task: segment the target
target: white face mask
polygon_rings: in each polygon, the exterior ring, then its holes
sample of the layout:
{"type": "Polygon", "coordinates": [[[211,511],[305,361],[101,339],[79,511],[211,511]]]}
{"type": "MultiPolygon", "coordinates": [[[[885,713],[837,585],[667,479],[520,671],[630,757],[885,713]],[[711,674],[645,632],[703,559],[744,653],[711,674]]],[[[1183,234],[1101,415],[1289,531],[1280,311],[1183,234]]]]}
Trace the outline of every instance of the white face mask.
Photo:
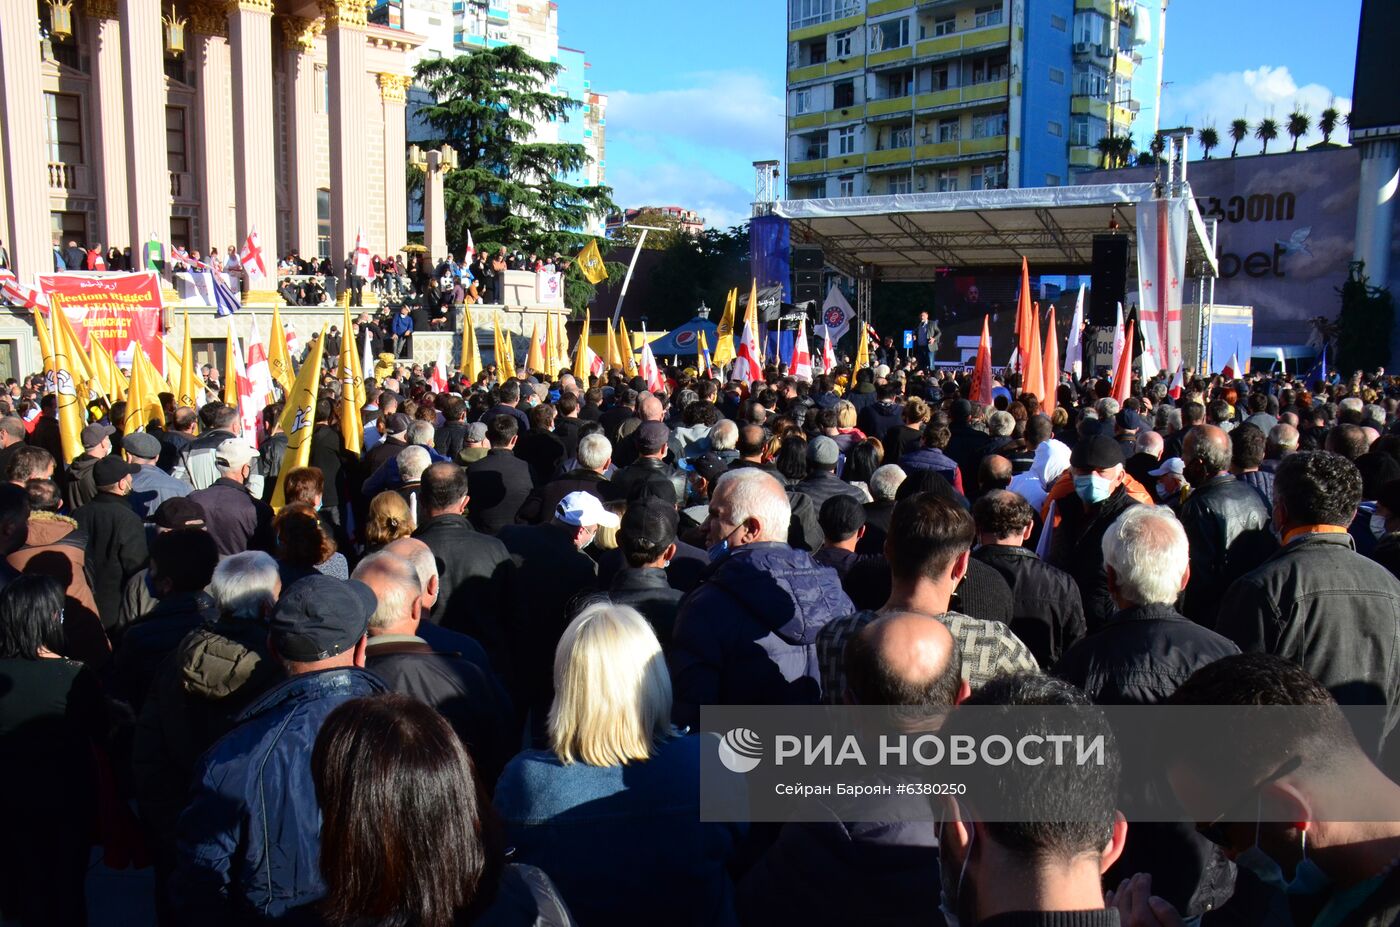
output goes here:
{"type": "Polygon", "coordinates": [[[1387,517],[1378,513],[1371,514],[1369,523],[1371,533],[1378,539],[1384,536],[1387,532],[1386,524],[1387,522],[1387,517]]]}

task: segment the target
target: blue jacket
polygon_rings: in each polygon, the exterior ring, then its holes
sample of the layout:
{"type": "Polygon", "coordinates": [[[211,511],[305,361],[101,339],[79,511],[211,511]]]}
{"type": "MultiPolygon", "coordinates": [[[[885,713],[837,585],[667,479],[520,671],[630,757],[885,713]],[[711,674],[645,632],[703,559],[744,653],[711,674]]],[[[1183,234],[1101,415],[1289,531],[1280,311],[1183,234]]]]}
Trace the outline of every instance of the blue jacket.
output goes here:
{"type": "Polygon", "coordinates": [[[678,612],[669,660],[674,686],[674,720],[681,725],[698,726],[700,705],[745,705],[818,704],[821,692],[815,645],[816,635],[828,621],[856,610],[842,588],[837,571],[814,562],[810,554],[781,543],[767,542],[746,545],[730,552],[707,568],[700,585],[683,599],[678,612]]]}
{"type": "Polygon", "coordinates": [[[322,723],[333,709],[350,699],[386,692],[383,682],[365,670],[351,667],[330,669],[292,677],[265,694],[245,710],[237,727],[214,745],[200,760],[190,801],[178,822],[176,869],[170,883],[171,898],[179,922],[204,925],[288,921],[295,910],[319,899],[325,890],[318,869],[320,813],[311,774],[311,751],[322,723]]]}
{"type": "Polygon", "coordinates": [[[744,832],[740,824],[701,822],[699,801],[702,744],[699,736],[684,736],[660,744],[648,761],[600,768],[579,762],[566,765],[551,751],[527,751],[512,759],[496,784],[494,802],[504,821],[514,860],[542,869],[552,879],[580,926],[648,923],[724,925],[735,923],[733,885],[727,872],[744,832]]]}
{"type": "Polygon", "coordinates": [[[413,320],[411,315],[400,314],[393,317],[391,325],[392,334],[399,336],[404,336],[412,334],[414,330],[413,320]]]}

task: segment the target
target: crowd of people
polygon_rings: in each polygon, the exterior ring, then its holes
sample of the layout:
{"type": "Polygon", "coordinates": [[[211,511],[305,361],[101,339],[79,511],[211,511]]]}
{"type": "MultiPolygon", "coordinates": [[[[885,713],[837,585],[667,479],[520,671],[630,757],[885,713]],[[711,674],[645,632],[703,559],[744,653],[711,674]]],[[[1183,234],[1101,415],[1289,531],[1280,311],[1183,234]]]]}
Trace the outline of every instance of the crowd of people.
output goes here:
{"type": "Polygon", "coordinates": [[[742,385],[671,366],[660,393],[616,370],[583,382],[566,371],[451,378],[438,392],[417,366],[393,363],[366,381],[363,439],[346,444],[336,373],[322,372],[307,466],[290,457],[281,401],[268,405],[255,437],[221,401],[185,408],[163,395],[165,424],[123,434],[121,404],[81,430],[82,455],[65,464],[54,401],[37,378],[9,383],[0,404],[0,816],[0,918],[7,924],[83,924],[90,862],[152,868],[160,924],[505,925],[945,923],[951,925],[1386,925],[1400,922],[1400,788],[1390,778],[1400,739],[1400,380],[1379,372],[1321,385],[1265,374],[1191,379],[1176,399],[1158,377],[1116,401],[1106,379],[1062,382],[1052,404],[1018,390],[1012,373],[989,405],[969,401],[969,378],[911,363],[793,379],[779,366],[742,385]],[[1374,729],[1354,730],[1340,714],[1289,735],[1196,745],[1144,780],[1127,767],[1048,770],[1016,785],[1020,800],[1049,814],[1018,825],[952,801],[945,815],[758,825],[701,821],[702,705],[890,705],[957,724],[959,705],[1367,705],[1385,719],[1374,729]],[[1186,783],[1203,763],[1227,767],[1241,799],[1225,816],[1201,811],[1186,783]],[[1123,820],[1125,794],[1170,789],[1197,825],[1123,820]],[[1333,818],[1357,793],[1375,804],[1371,824],[1333,818]],[[1072,792],[1092,816],[1058,822],[1059,796],[1072,792]]]}

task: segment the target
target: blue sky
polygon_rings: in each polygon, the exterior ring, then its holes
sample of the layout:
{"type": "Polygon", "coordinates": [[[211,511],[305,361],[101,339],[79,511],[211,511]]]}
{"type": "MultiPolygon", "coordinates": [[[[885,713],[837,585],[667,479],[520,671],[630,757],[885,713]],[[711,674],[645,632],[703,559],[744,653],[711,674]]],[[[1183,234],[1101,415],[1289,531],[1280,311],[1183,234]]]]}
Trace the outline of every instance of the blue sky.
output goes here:
{"type": "MultiPolygon", "coordinates": [[[[785,0],[661,0],[559,0],[560,44],[586,50],[592,90],[608,94],[606,172],[619,206],[677,205],[698,210],[711,225],[724,227],[746,219],[752,194],[752,160],[782,157],[786,49],[785,0]]],[[[1271,114],[1282,121],[1298,102],[1315,117],[1333,99],[1342,111],[1349,111],[1360,0],[1171,0],[1167,15],[1163,125],[1215,125],[1223,134],[1231,119],[1241,115],[1253,121],[1271,114]]],[[[1240,153],[1257,152],[1258,142],[1242,143],[1240,153]]]]}

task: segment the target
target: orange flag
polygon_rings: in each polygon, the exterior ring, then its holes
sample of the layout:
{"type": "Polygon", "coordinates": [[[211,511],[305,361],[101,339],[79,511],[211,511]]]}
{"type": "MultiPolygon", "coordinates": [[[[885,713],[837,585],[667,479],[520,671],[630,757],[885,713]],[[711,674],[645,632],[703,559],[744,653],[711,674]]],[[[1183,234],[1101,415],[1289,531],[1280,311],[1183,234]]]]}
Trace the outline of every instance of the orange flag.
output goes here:
{"type": "Polygon", "coordinates": [[[1015,326],[1017,337],[1017,367],[1024,374],[1028,369],[1031,346],[1031,328],[1034,318],[1031,301],[1027,259],[1023,256],[1022,263],[1021,280],[1015,326]]]}
{"type": "Polygon", "coordinates": [[[1125,336],[1125,347],[1121,354],[1120,360],[1112,381],[1112,397],[1121,404],[1130,394],[1132,376],[1131,372],[1132,364],[1132,349],[1135,324],[1135,320],[1130,319],[1127,324],[1125,336]]]}
{"type": "Polygon", "coordinates": [[[990,406],[993,401],[993,391],[994,387],[991,360],[991,341],[989,331],[988,317],[984,315],[984,325],[979,343],[970,394],[971,401],[990,406]]]}
{"type": "Polygon", "coordinates": [[[1021,393],[1031,393],[1042,399],[1041,393],[1043,390],[1042,355],[1038,302],[1032,310],[1029,323],[1029,342],[1024,356],[1021,393]]]}
{"type": "Polygon", "coordinates": [[[1048,416],[1052,415],[1055,409],[1059,367],[1058,336],[1056,322],[1056,309],[1052,302],[1049,317],[1049,322],[1046,335],[1042,369],[1044,383],[1041,406],[1042,412],[1048,416]]]}

